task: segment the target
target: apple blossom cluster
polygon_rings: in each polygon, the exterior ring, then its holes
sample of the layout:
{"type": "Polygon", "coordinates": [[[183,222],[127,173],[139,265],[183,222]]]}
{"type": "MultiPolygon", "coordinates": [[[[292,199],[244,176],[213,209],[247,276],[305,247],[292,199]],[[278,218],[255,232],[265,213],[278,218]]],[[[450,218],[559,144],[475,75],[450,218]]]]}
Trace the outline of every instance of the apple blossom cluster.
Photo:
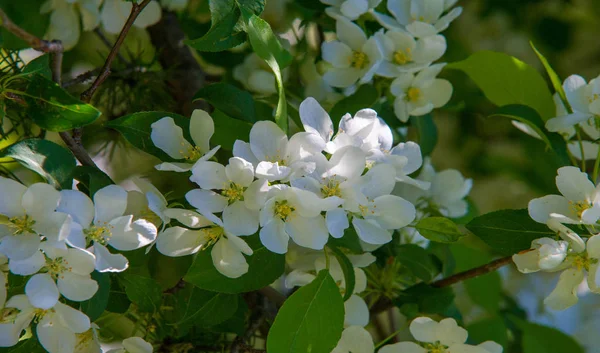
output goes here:
{"type": "Polygon", "coordinates": [[[561,272],[556,288],[550,294],[544,301],[546,305],[555,310],[563,310],[572,306],[578,302],[577,290],[587,273],[587,283],[591,292],[600,293],[600,279],[598,270],[600,257],[600,236],[594,227],[600,218],[600,201],[598,189],[589,179],[587,174],[582,172],[576,167],[567,167],[559,168],[555,184],[562,195],[549,195],[531,200],[528,207],[531,218],[537,222],[546,224],[551,230],[557,233],[557,238],[547,237],[537,239],[532,242],[531,250],[522,252],[512,257],[520,272],[529,273],[540,271],[547,272],[561,272]]]}
{"type": "Polygon", "coordinates": [[[92,272],[122,272],[128,267],[127,257],[109,250],[128,251],[137,249],[152,243],[157,235],[157,226],[142,218],[141,209],[130,202],[133,195],[117,185],[109,185],[97,191],[92,199],[82,192],[75,190],[57,190],[49,184],[37,183],[27,187],[11,179],[0,178],[0,263],[0,307],[0,347],[10,347],[17,344],[23,332],[35,323],[37,337],[44,348],[51,353],[73,353],[79,336],[91,329],[89,317],[76,309],[61,302],[62,298],[74,302],[81,302],[92,298],[98,289],[98,283],[90,277],[92,272]],[[8,273],[27,278],[23,293],[7,296],[8,273]]]}
{"type": "MultiPolygon", "coordinates": [[[[72,49],[79,41],[82,31],[92,31],[101,26],[108,34],[119,34],[131,11],[132,5],[131,1],[115,0],[47,0],[40,8],[40,14],[50,13],[50,23],[45,35],[46,39],[60,39],[66,50],[72,49]]],[[[161,5],[171,11],[178,11],[186,8],[188,0],[163,0],[159,1],[150,1],[135,21],[133,25],[139,28],[145,28],[157,23],[160,19],[162,14],[161,5]]]]}
{"type": "Polygon", "coordinates": [[[425,189],[429,188],[430,182],[416,179],[409,176],[422,166],[422,158],[419,146],[411,141],[392,146],[392,132],[374,110],[367,109],[343,116],[335,136],[331,118],[315,99],[309,98],[300,104],[300,115],[305,131],[293,134],[290,138],[272,121],[259,121],[252,126],[248,142],[237,140],[233,147],[233,155],[226,166],[210,160],[219,147],[210,148],[209,142],[214,130],[213,120],[206,112],[197,109],[192,115],[189,129],[193,144],[186,140],[182,129],[169,117],[165,117],[152,124],[151,138],[155,145],[176,161],[160,163],[156,169],[182,172],[191,171],[190,180],[199,186],[186,194],[186,200],[195,210],[179,211],[179,215],[165,215],[177,219],[180,224],[161,230],[156,243],[158,251],[169,256],[183,256],[193,254],[212,245],[211,255],[216,269],[226,276],[236,278],[249,271],[245,256],[251,256],[253,251],[243,238],[258,232],[262,244],[270,251],[280,254],[287,254],[290,241],[301,248],[322,250],[331,237],[340,239],[351,226],[365,247],[377,247],[391,241],[393,232],[410,224],[415,218],[417,211],[413,203],[393,193],[397,184],[408,184],[425,189]]]}
{"type": "MultiPolygon", "coordinates": [[[[417,342],[402,342],[386,345],[380,348],[377,352],[384,353],[449,353],[453,352],[486,353],[503,353],[503,347],[497,343],[492,341],[487,341],[477,345],[466,344],[468,333],[464,328],[458,326],[455,320],[451,318],[447,318],[437,322],[427,317],[417,317],[410,324],[409,329],[412,335],[417,342]]],[[[360,326],[349,326],[343,331],[342,336],[332,353],[375,353],[375,346],[373,340],[369,332],[360,326]]]]}

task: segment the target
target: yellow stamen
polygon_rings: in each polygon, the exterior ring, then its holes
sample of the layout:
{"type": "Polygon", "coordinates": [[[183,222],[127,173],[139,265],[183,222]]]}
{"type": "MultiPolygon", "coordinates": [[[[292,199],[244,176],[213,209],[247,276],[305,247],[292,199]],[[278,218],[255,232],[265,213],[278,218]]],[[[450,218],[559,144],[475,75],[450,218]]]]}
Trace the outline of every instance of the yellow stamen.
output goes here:
{"type": "Polygon", "coordinates": [[[16,235],[27,233],[35,233],[33,227],[36,222],[28,215],[20,217],[15,217],[9,218],[9,222],[8,224],[9,228],[13,229],[13,234],[16,235]]]}
{"type": "Polygon", "coordinates": [[[281,220],[286,221],[289,216],[295,211],[295,208],[290,206],[287,202],[287,200],[283,200],[285,201],[276,201],[275,203],[274,212],[275,216],[279,217],[281,220]]]}
{"type": "Polygon", "coordinates": [[[569,201],[569,205],[572,210],[576,213],[579,218],[581,218],[584,211],[593,207],[593,205],[585,201],[579,201],[577,202],[569,201]]]}
{"type": "Polygon", "coordinates": [[[393,62],[399,65],[404,65],[412,61],[411,49],[407,47],[404,51],[400,50],[396,51],[393,56],[393,62]]]}
{"type": "Polygon", "coordinates": [[[201,229],[200,231],[205,235],[208,240],[207,241],[203,247],[204,250],[213,244],[214,244],[222,237],[224,233],[224,229],[222,227],[216,226],[212,226],[201,229]]]}
{"type": "Polygon", "coordinates": [[[333,196],[342,197],[340,186],[340,182],[332,179],[329,179],[326,184],[321,187],[321,192],[323,197],[329,197],[333,196]]]}
{"type": "Polygon", "coordinates": [[[236,201],[243,201],[244,199],[244,194],[245,188],[235,183],[231,182],[229,185],[229,187],[222,190],[221,195],[227,198],[228,199],[228,203],[231,204],[235,202],[236,201]]]}
{"type": "Polygon", "coordinates": [[[414,102],[415,102],[420,99],[422,95],[422,91],[419,89],[414,87],[410,87],[407,93],[407,97],[409,101],[414,102]]]}
{"type": "Polygon", "coordinates": [[[61,257],[59,257],[55,259],[47,259],[46,264],[46,268],[51,276],[55,279],[61,278],[64,272],[72,271],[72,267],[69,264],[67,260],[61,257]]]}
{"type": "Polygon", "coordinates": [[[83,232],[89,240],[97,242],[103,245],[107,243],[108,239],[112,236],[111,227],[112,226],[107,225],[103,226],[91,226],[90,228],[83,230],[83,232]]]}
{"type": "Polygon", "coordinates": [[[367,55],[365,53],[361,52],[355,51],[352,56],[351,62],[351,66],[357,69],[362,69],[366,67],[369,63],[369,59],[367,55]]]}
{"type": "Polygon", "coordinates": [[[448,347],[444,345],[443,346],[440,342],[436,342],[432,344],[425,344],[424,347],[427,351],[427,353],[445,353],[448,351],[446,351],[448,347]]]}

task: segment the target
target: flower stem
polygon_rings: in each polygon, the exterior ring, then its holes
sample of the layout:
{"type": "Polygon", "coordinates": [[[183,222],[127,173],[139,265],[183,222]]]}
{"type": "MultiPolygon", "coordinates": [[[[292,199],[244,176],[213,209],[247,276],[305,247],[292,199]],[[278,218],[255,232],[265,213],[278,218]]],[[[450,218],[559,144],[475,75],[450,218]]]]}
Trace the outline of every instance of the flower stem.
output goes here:
{"type": "Polygon", "coordinates": [[[598,153],[595,162],[593,172],[593,176],[592,180],[595,185],[597,182],[598,175],[600,164],[600,146],[598,149],[598,153]]]}

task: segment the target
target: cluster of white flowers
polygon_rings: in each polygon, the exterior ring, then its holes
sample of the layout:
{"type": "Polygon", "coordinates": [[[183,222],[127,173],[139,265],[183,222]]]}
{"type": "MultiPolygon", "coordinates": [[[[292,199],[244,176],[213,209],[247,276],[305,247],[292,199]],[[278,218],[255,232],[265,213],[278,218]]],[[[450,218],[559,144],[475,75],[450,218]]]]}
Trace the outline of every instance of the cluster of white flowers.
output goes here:
{"type": "Polygon", "coordinates": [[[186,227],[176,226],[163,230],[157,239],[157,249],[165,255],[174,256],[188,255],[214,244],[211,254],[216,268],[225,275],[236,278],[247,272],[248,266],[244,255],[251,255],[252,251],[241,237],[258,233],[263,244],[270,251],[282,254],[287,253],[289,240],[302,247],[321,251],[331,236],[340,239],[351,225],[364,243],[378,246],[392,241],[392,232],[414,221],[416,210],[412,203],[392,193],[397,183],[417,183],[409,175],[423,164],[419,146],[413,143],[402,143],[392,148],[392,132],[375,111],[368,109],[361,110],[353,117],[348,114],[343,117],[335,137],[332,120],[315,99],[307,98],[300,106],[300,114],[305,130],[289,137],[272,121],[258,121],[251,129],[249,142],[237,140],[233,147],[233,156],[226,166],[209,160],[219,146],[209,151],[209,141],[214,129],[212,120],[206,112],[195,110],[190,122],[190,131],[195,147],[185,140],[182,129],[168,116],[153,124],[151,137],[154,143],[174,159],[185,159],[192,163],[163,163],[156,167],[160,170],[185,171],[192,170],[190,179],[200,187],[186,193],[186,199],[196,211],[188,211],[189,220],[178,220],[186,227]]]}
{"type": "MultiPolygon", "coordinates": [[[[119,34],[131,12],[132,6],[131,1],[117,0],[47,0],[40,8],[40,14],[50,13],[50,23],[45,36],[49,40],[57,39],[62,41],[63,47],[68,50],[74,47],[78,42],[82,31],[91,31],[101,26],[108,34],[119,34]]],[[[145,28],[158,22],[162,16],[161,3],[167,10],[176,11],[185,9],[188,0],[161,0],[160,5],[158,1],[150,1],[134,22],[134,27],[145,28]]]]}
{"type": "Polygon", "coordinates": [[[514,255],[513,259],[519,270],[524,273],[528,273],[540,271],[551,272],[562,272],[556,287],[544,302],[551,308],[557,310],[564,310],[578,302],[577,289],[583,280],[587,271],[587,282],[590,290],[595,293],[600,293],[600,279],[598,269],[600,257],[600,237],[594,227],[600,218],[600,193],[595,185],[589,179],[587,174],[582,172],[577,167],[563,167],[558,170],[556,181],[557,188],[562,195],[549,195],[531,200],[528,207],[531,218],[537,222],[546,224],[550,229],[556,232],[560,240],[548,237],[537,239],[532,242],[531,250],[514,255]],[[589,234],[578,234],[565,224],[579,226],[589,234]]]}
{"type": "Polygon", "coordinates": [[[0,316],[0,348],[16,345],[23,331],[35,321],[38,339],[45,349],[52,353],[73,352],[76,344],[76,335],[90,330],[90,321],[86,315],[60,301],[61,297],[77,302],[88,300],[96,293],[99,284],[91,278],[92,271],[107,272],[119,272],[127,269],[128,261],[122,254],[111,254],[107,246],[122,251],[134,250],[149,244],[155,240],[158,231],[155,225],[128,212],[128,192],[116,185],[111,185],[97,191],[93,201],[85,194],[76,190],[57,190],[45,183],[37,183],[27,187],[11,179],[0,178],[0,253],[2,293],[0,297],[2,309],[0,316]],[[6,298],[7,272],[28,278],[23,293],[6,298]]]}
{"type": "MultiPolygon", "coordinates": [[[[475,346],[466,344],[468,333],[464,328],[458,326],[455,320],[451,318],[447,318],[437,322],[427,317],[417,317],[411,323],[409,329],[412,335],[417,342],[402,342],[386,345],[380,348],[377,352],[384,353],[449,353],[453,352],[486,353],[503,353],[503,347],[492,341],[487,341],[475,346]]],[[[350,326],[345,329],[340,340],[332,353],[375,353],[375,347],[370,333],[360,326],[350,326]]]]}

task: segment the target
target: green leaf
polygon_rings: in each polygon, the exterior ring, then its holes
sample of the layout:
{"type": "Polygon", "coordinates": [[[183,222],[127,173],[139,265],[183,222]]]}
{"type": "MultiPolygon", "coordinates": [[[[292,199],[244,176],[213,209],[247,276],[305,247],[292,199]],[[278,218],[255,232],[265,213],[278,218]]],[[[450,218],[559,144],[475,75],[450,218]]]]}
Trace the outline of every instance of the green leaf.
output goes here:
{"type": "Polygon", "coordinates": [[[247,273],[238,278],[230,278],[223,275],[217,271],[213,264],[210,249],[199,252],[184,278],[184,280],[202,289],[225,293],[242,293],[257,290],[270,284],[283,274],[285,266],[285,256],[283,255],[274,253],[265,248],[257,235],[243,238],[253,250],[253,255],[246,257],[249,267],[249,269],[247,273]]]}
{"type": "Polygon", "coordinates": [[[153,111],[147,112],[140,112],[125,116],[115,120],[109,121],[105,126],[116,130],[120,132],[126,140],[134,146],[143,151],[157,157],[163,161],[173,161],[173,159],[163,151],[155,146],[150,137],[152,130],[151,125],[155,122],[165,117],[170,117],[174,120],[175,124],[182,128],[184,136],[188,141],[192,141],[189,131],[190,119],[186,117],[173,113],[153,111]]]}
{"type": "Polygon", "coordinates": [[[487,318],[474,322],[467,327],[468,332],[469,342],[474,342],[476,345],[487,341],[493,341],[499,344],[507,351],[508,347],[508,338],[506,325],[501,317],[495,316],[496,317],[487,318]]]}
{"type": "Polygon", "coordinates": [[[572,337],[556,329],[549,327],[527,322],[520,319],[514,316],[510,316],[510,320],[514,322],[522,331],[522,349],[523,353],[583,353],[584,351],[580,344],[572,337]]]}
{"type": "Polygon", "coordinates": [[[328,241],[327,246],[331,247],[344,248],[355,254],[360,254],[365,253],[361,245],[358,235],[353,227],[348,227],[344,232],[343,237],[339,238],[330,237],[328,241]]]}
{"type": "Polygon", "coordinates": [[[93,123],[102,113],[90,104],[87,104],[72,96],[57,84],[49,79],[39,74],[35,74],[30,77],[30,81],[25,93],[20,93],[25,99],[28,104],[27,113],[32,120],[42,128],[47,130],[59,132],[69,130],[87,125],[93,123]]]}
{"type": "Polygon", "coordinates": [[[543,237],[552,237],[556,234],[546,226],[532,220],[529,215],[527,209],[520,209],[518,210],[504,210],[488,213],[475,218],[465,226],[466,228],[490,246],[494,251],[507,256],[512,255],[524,250],[530,249],[531,243],[535,239],[543,237]]]}
{"type": "Polygon", "coordinates": [[[394,251],[396,256],[400,263],[413,273],[418,278],[426,282],[430,282],[440,273],[440,269],[429,253],[424,249],[414,244],[404,244],[396,247],[394,251]]]}
{"type": "Polygon", "coordinates": [[[211,9],[212,21],[211,27],[205,35],[197,39],[184,41],[184,43],[199,51],[214,52],[220,52],[238,46],[246,41],[246,34],[235,29],[240,17],[240,11],[232,1],[209,1],[211,9]],[[230,4],[232,7],[222,6],[215,6],[214,3],[230,4]],[[224,14],[216,11],[221,11],[225,12],[224,14]]]}
{"type": "Polygon", "coordinates": [[[27,168],[35,172],[44,178],[50,184],[57,188],[71,189],[73,181],[72,173],[76,166],[76,160],[69,150],[51,141],[38,139],[27,139],[12,145],[0,152],[0,157],[9,157],[14,159],[27,168]]]}
{"type": "Polygon", "coordinates": [[[437,127],[435,123],[431,114],[427,114],[422,116],[411,116],[409,120],[411,125],[414,126],[417,134],[416,140],[418,141],[423,156],[429,156],[432,152],[438,141],[438,136],[437,127]]]}
{"type": "Polygon", "coordinates": [[[543,55],[534,45],[530,40],[530,45],[540,61],[543,65],[549,77],[553,87],[556,93],[558,93],[561,100],[565,106],[568,112],[572,112],[572,109],[568,101],[565,93],[563,88],[561,80],[558,75],[551,66],[547,59],[543,55]]]}
{"type": "Polygon", "coordinates": [[[465,60],[446,65],[447,68],[460,70],[466,73],[479,87],[490,101],[498,106],[513,104],[520,104],[529,106],[537,111],[544,121],[555,115],[555,107],[552,96],[544,79],[534,68],[519,60],[506,54],[489,51],[478,51],[465,60]]]}
{"type": "Polygon", "coordinates": [[[255,104],[251,94],[227,83],[215,83],[201,88],[195,95],[193,99],[195,101],[203,98],[215,107],[232,118],[252,122],[256,122],[255,109],[255,104]]]}
{"type": "Polygon", "coordinates": [[[158,311],[162,297],[162,292],[161,288],[153,279],[133,274],[122,274],[124,275],[119,277],[120,281],[123,285],[127,296],[131,302],[135,303],[140,311],[154,313],[158,311]]]}
{"type": "MultiPolygon", "coordinates": [[[[48,27],[50,18],[49,13],[41,14],[40,9],[46,1],[42,0],[14,1],[15,0],[0,0],[0,6],[6,13],[9,18],[17,25],[26,31],[40,38],[43,37],[48,27]]],[[[0,39],[1,47],[5,49],[16,50],[30,48],[31,45],[20,39],[5,29],[0,27],[0,39]]]]}
{"type": "Polygon", "coordinates": [[[109,293],[109,297],[107,306],[105,310],[114,313],[125,313],[129,308],[131,304],[131,300],[128,297],[122,284],[119,280],[121,276],[116,274],[110,277],[111,285],[109,293]]]}
{"type": "Polygon", "coordinates": [[[406,304],[417,304],[420,313],[431,314],[437,314],[444,315],[451,307],[454,301],[455,296],[451,287],[436,288],[423,283],[421,283],[407,289],[400,293],[393,301],[399,308],[406,304]]]}
{"type": "Polygon", "coordinates": [[[87,166],[78,166],[73,170],[72,177],[79,181],[78,188],[81,190],[83,186],[92,198],[97,191],[105,187],[114,184],[111,178],[102,171],[96,168],[87,166]]]}
{"type": "Polygon", "coordinates": [[[329,113],[333,123],[334,127],[337,127],[343,115],[347,113],[353,115],[359,110],[371,107],[376,103],[380,96],[379,93],[375,87],[371,85],[363,85],[358,88],[354,94],[344,98],[335,104],[329,113]]]}
{"type": "Polygon", "coordinates": [[[157,251],[154,247],[149,254],[144,254],[148,259],[147,267],[152,278],[160,285],[163,290],[167,290],[176,286],[187,272],[193,260],[191,256],[174,257],[166,256],[157,251]]]}
{"type": "MultiPolygon", "coordinates": [[[[490,313],[494,313],[498,312],[501,299],[502,299],[502,281],[498,272],[491,272],[484,275],[468,279],[463,282],[467,292],[473,302],[479,305],[490,313]]],[[[483,251],[456,244],[450,247],[454,259],[456,264],[455,273],[461,272],[484,265],[494,260],[490,255],[483,251]]]]}
{"type": "Polygon", "coordinates": [[[345,281],[345,291],[343,299],[345,301],[349,299],[354,293],[355,283],[355,273],[353,265],[345,254],[341,250],[336,247],[328,247],[333,253],[338,261],[343,272],[345,281]]]}
{"type": "Polygon", "coordinates": [[[52,80],[52,73],[50,67],[49,54],[45,54],[31,61],[23,68],[22,73],[31,74],[35,74],[35,73],[39,74],[48,79],[52,80]]]}
{"type": "Polygon", "coordinates": [[[219,293],[203,290],[194,286],[189,286],[189,293],[181,291],[176,294],[182,294],[184,297],[179,296],[178,305],[177,317],[179,320],[175,325],[190,324],[197,325],[203,327],[219,324],[233,316],[236,311],[238,306],[239,296],[236,294],[219,293]]]}
{"type": "Polygon", "coordinates": [[[301,288],[286,300],[275,319],[267,338],[267,351],[281,353],[330,353],[337,344],[343,330],[344,314],[344,304],[338,288],[327,270],[321,270],[314,281],[301,288]]]}
{"type": "Polygon", "coordinates": [[[32,337],[21,341],[16,345],[11,347],[4,348],[0,348],[0,352],[5,353],[45,353],[47,352],[41,345],[36,337],[32,337]]]}
{"type": "Polygon", "coordinates": [[[239,140],[248,141],[251,128],[252,128],[252,124],[231,118],[219,110],[215,110],[212,114],[215,126],[215,132],[210,141],[215,145],[220,145],[222,149],[230,151],[232,150],[235,140],[239,140]]]}
{"type": "Polygon", "coordinates": [[[245,301],[240,299],[238,303],[236,312],[229,318],[223,322],[217,325],[212,326],[209,328],[213,331],[220,332],[235,333],[238,335],[243,335],[246,329],[247,315],[249,310],[248,306],[245,301]]]}
{"type": "Polygon", "coordinates": [[[501,107],[494,112],[490,117],[505,117],[511,119],[517,120],[531,127],[546,144],[550,150],[556,154],[560,162],[563,166],[570,165],[570,160],[568,155],[566,142],[560,134],[547,131],[543,122],[536,110],[528,106],[515,104],[501,107]]]}
{"type": "Polygon", "coordinates": [[[444,243],[452,243],[457,241],[464,236],[453,221],[444,217],[429,217],[420,220],[415,227],[422,236],[432,241],[444,243]]]}
{"type": "Polygon", "coordinates": [[[246,31],[248,34],[249,40],[255,53],[267,63],[272,70],[276,79],[279,97],[278,103],[275,116],[275,121],[284,132],[287,132],[288,126],[287,106],[281,70],[290,64],[292,60],[292,56],[281,45],[277,38],[272,31],[268,23],[256,15],[242,9],[242,13],[246,26],[246,31]]]}
{"type": "Polygon", "coordinates": [[[101,316],[108,304],[110,289],[110,277],[108,273],[102,273],[95,271],[90,276],[99,284],[99,288],[93,297],[86,301],[80,302],[80,310],[89,317],[91,321],[94,321],[101,316]]]}

